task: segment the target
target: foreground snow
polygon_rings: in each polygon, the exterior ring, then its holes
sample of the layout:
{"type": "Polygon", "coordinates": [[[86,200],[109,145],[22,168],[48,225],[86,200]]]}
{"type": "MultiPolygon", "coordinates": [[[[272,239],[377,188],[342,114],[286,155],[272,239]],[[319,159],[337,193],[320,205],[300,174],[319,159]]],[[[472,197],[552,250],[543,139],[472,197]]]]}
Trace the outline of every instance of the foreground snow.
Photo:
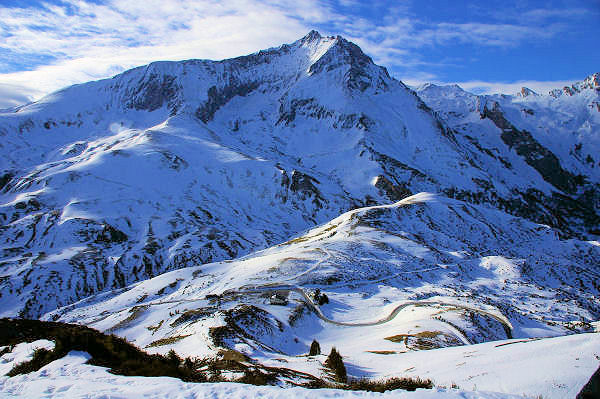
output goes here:
{"type": "Polygon", "coordinates": [[[85,363],[89,358],[88,353],[72,351],[67,356],[48,365],[37,372],[11,378],[0,377],[0,392],[8,397],[47,398],[193,398],[254,398],[258,397],[271,398],[408,398],[505,398],[511,396],[500,394],[439,389],[410,392],[398,391],[381,394],[327,389],[311,390],[303,388],[284,388],[269,386],[255,386],[233,383],[205,383],[201,384],[185,383],[177,379],[165,377],[128,377],[118,376],[108,373],[105,368],[87,365],[85,363]]]}
{"type": "Polygon", "coordinates": [[[433,398],[508,398],[512,396],[501,394],[438,389],[432,390],[420,390],[413,392],[387,392],[383,394],[325,389],[314,390],[303,388],[283,388],[271,386],[256,386],[233,383],[185,383],[177,379],[165,377],[126,377],[112,375],[103,368],[84,364],[90,356],[86,353],[73,351],[67,356],[50,364],[35,373],[11,378],[1,377],[0,384],[0,392],[8,396],[34,398],[195,398],[225,398],[229,399],[246,398],[379,398],[406,398],[410,399],[433,398]]]}
{"type": "MultiPolygon", "coordinates": [[[[304,398],[404,398],[411,399],[434,398],[502,398],[529,397],[558,398],[575,397],[597,367],[600,354],[600,333],[536,340],[507,340],[476,345],[417,352],[388,357],[377,364],[382,368],[408,367],[405,374],[431,378],[437,383],[437,387],[431,390],[420,389],[414,392],[392,391],[383,394],[326,389],[286,388],[270,386],[255,386],[233,383],[186,383],[174,378],[162,377],[127,377],[110,374],[106,368],[84,364],[90,357],[87,353],[72,351],[65,357],[49,364],[37,372],[13,377],[0,377],[0,397],[53,398],[304,398]],[[445,388],[452,384],[458,385],[459,389],[445,388]]],[[[30,344],[19,344],[12,352],[4,355],[0,360],[4,370],[30,357],[34,348],[41,347],[52,348],[50,341],[37,341],[30,344]]]]}

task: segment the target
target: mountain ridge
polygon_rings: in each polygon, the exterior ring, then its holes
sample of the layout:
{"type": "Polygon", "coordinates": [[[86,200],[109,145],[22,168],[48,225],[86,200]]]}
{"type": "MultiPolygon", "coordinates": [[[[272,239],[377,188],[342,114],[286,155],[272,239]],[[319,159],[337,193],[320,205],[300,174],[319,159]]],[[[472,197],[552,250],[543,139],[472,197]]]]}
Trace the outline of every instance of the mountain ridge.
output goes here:
{"type": "Polygon", "coordinates": [[[6,300],[0,314],[36,317],[95,293],[119,288],[178,268],[235,258],[275,245],[354,208],[395,201],[424,190],[497,209],[555,228],[561,236],[593,239],[600,223],[598,213],[600,175],[592,157],[600,142],[593,134],[597,121],[588,91],[547,104],[544,95],[526,107],[506,96],[476,96],[457,91],[447,98],[437,89],[414,91],[392,77],[353,44],[340,37],[323,37],[315,31],[291,44],[223,61],[192,60],[154,63],[125,72],[113,78],[70,87],[0,117],[2,143],[0,215],[1,262],[6,266],[0,282],[0,292],[6,300]],[[549,140],[547,133],[533,127],[538,120],[556,128],[562,137],[569,134],[562,120],[550,121],[546,116],[555,111],[556,106],[582,133],[567,140],[549,140]],[[558,174],[547,172],[559,164],[558,174]]]}

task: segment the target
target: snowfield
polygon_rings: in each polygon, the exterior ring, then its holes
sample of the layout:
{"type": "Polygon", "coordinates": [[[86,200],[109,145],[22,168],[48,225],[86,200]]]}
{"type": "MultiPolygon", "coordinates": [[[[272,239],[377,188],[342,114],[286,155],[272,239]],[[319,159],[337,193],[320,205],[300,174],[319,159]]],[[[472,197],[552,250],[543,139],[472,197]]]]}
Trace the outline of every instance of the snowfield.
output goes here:
{"type": "MultiPolygon", "coordinates": [[[[381,363],[381,368],[397,367],[398,362],[409,368],[411,374],[426,375],[445,387],[437,387],[431,390],[421,389],[414,392],[390,391],[383,393],[356,392],[331,389],[310,389],[295,387],[284,388],[272,386],[262,387],[232,383],[185,383],[177,379],[164,377],[127,377],[110,374],[105,368],[84,364],[90,358],[87,353],[74,351],[35,372],[10,378],[0,376],[0,392],[6,397],[49,398],[288,398],[402,398],[410,399],[449,398],[473,399],[478,398],[559,398],[574,397],[588,380],[581,377],[585,373],[592,373],[597,365],[600,352],[600,334],[585,334],[575,336],[523,341],[514,340],[493,342],[466,347],[422,351],[404,355],[402,361],[391,358],[381,363]],[[460,388],[449,388],[453,384],[460,388]]],[[[28,345],[18,345],[13,352],[0,357],[0,366],[9,367],[28,357],[34,347],[51,347],[48,342],[38,341],[28,345]]]]}

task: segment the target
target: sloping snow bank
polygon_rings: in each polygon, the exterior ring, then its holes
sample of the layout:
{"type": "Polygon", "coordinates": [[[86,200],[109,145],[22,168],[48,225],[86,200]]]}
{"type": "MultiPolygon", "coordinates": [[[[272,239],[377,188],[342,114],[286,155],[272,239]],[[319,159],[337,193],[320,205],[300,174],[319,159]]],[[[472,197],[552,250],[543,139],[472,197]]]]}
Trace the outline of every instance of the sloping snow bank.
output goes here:
{"type": "Polygon", "coordinates": [[[434,389],[430,390],[418,390],[414,392],[394,391],[383,393],[356,392],[330,389],[283,388],[271,386],[256,386],[233,383],[186,383],[174,378],[164,377],[127,377],[110,374],[105,368],[84,364],[90,357],[87,353],[72,351],[65,357],[49,364],[38,371],[29,374],[12,377],[0,377],[0,397],[37,398],[101,398],[105,399],[130,398],[150,398],[181,399],[210,398],[214,399],[287,398],[297,399],[306,398],[383,398],[428,399],[432,398],[453,399],[486,399],[517,398],[517,396],[497,393],[434,389]]]}
{"type": "MultiPolygon", "coordinates": [[[[24,342],[16,345],[10,352],[6,353],[0,357],[0,376],[4,376],[15,366],[21,363],[26,362],[31,360],[34,352],[37,349],[43,348],[49,350],[54,349],[54,342],[42,339],[29,343],[24,342]]],[[[0,351],[1,351],[7,347],[0,347],[0,351]]]]}

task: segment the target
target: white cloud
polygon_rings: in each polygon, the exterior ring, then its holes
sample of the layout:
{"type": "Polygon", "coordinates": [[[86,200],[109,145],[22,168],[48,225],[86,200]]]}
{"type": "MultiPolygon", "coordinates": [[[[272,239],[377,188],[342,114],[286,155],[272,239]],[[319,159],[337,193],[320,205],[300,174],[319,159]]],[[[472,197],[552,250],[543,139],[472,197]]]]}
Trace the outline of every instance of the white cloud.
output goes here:
{"type": "Polygon", "coordinates": [[[577,81],[583,79],[578,79],[551,81],[543,81],[525,80],[513,82],[491,82],[477,81],[455,82],[457,84],[465,90],[473,92],[477,94],[496,94],[500,93],[507,94],[514,94],[520,91],[522,87],[526,87],[534,91],[539,94],[547,94],[551,90],[571,85],[577,81]]]}
{"type": "Polygon", "coordinates": [[[307,1],[299,2],[295,8],[292,1],[260,2],[252,0],[210,1],[195,2],[182,0],[133,2],[125,0],[111,0],[105,6],[76,0],[67,0],[66,4],[74,8],[76,14],[70,15],[67,8],[54,5],[44,8],[0,8],[0,48],[15,54],[46,54],[57,58],[51,63],[35,67],[31,70],[0,74],[0,84],[15,84],[30,88],[34,85],[38,92],[47,93],[71,84],[107,77],[126,69],[158,60],[177,60],[193,58],[221,59],[251,53],[267,47],[293,41],[306,34],[310,29],[302,19],[324,20],[329,13],[328,9],[307,1]]]}
{"type": "Polygon", "coordinates": [[[8,108],[17,106],[31,101],[38,96],[43,93],[33,90],[30,87],[21,85],[13,84],[6,84],[0,83],[0,109],[8,108]]]}
{"type": "MultiPolygon", "coordinates": [[[[406,2],[374,2],[370,5],[384,10],[384,17],[371,19],[351,14],[356,0],[336,0],[343,7],[335,9],[333,1],[303,0],[229,0],[225,2],[216,0],[147,0],[143,1],[109,0],[99,4],[78,0],[64,0],[58,5],[47,4],[43,7],[14,8],[0,7],[0,49],[5,55],[5,65],[0,58],[0,70],[6,70],[19,59],[28,60],[43,56],[50,60],[24,70],[0,74],[0,86],[23,87],[21,97],[13,89],[11,104],[18,98],[37,97],[68,85],[111,76],[126,69],[158,60],[177,60],[195,58],[221,59],[249,53],[296,40],[313,28],[320,28],[322,33],[340,34],[357,43],[378,63],[392,67],[400,67],[413,78],[426,76],[418,70],[431,64],[422,58],[420,49],[429,46],[441,46],[451,43],[470,43],[480,46],[514,46],[531,41],[550,38],[562,31],[564,26],[555,24],[541,28],[540,19],[559,16],[554,10],[533,10],[529,18],[536,23],[426,23],[410,13],[406,2]]],[[[575,10],[570,15],[579,15],[581,11],[575,10]]]]}

